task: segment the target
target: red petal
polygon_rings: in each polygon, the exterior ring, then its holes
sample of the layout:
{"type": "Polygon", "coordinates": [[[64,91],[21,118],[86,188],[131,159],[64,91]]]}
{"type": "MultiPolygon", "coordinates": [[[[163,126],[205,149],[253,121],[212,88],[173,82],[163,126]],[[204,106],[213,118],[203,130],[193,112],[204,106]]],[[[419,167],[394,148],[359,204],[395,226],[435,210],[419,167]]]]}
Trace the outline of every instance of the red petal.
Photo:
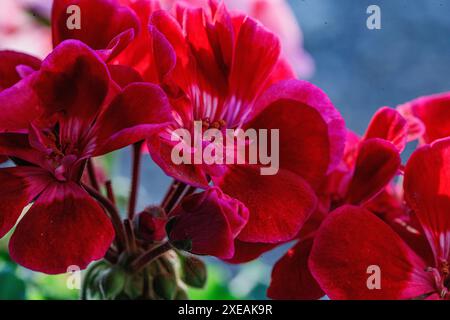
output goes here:
{"type": "Polygon", "coordinates": [[[31,68],[35,70],[39,69],[41,62],[38,58],[22,53],[11,51],[0,51],[0,91],[1,91],[12,86],[21,80],[22,78],[16,69],[19,66],[23,65],[31,68]]]}
{"type": "Polygon", "coordinates": [[[210,255],[225,259],[233,257],[234,252],[234,240],[246,223],[248,219],[248,210],[242,203],[225,195],[217,188],[211,188],[204,192],[193,195],[185,199],[169,216],[173,219],[169,237],[172,242],[188,240],[192,241],[192,248],[191,252],[197,254],[210,255]]]}
{"type": "Polygon", "coordinates": [[[74,183],[51,184],[33,205],[18,225],[10,241],[10,255],[16,262],[29,269],[50,274],[66,273],[69,266],[75,265],[82,269],[86,268],[91,261],[103,258],[114,237],[114,231],[110,221],[103,210],[87,193],[74,183]]]}
{"type": "Polygon", "coordinates": [[[239,264],[249,262],[258,258],[263,254],[275,248],[279,244],[256,243],[246,242],[236,239],[234,242],[235,251],[233,257],[224,261],[234,264],[239,264]]]}
{"type": "Polygon", "coordinates": [[[345,206],[329,214],[329,218],[325,220],[316,236],[310,256],[309,265],[313,275],[327,295],[332,299],[411,299],[435,291],[431,274],[425,271],[426,265],[401,239],[398,235],[376,216],[364,209],[357,207],[345,206]],[[378,266],[380,269],[381,289],[369,289],[367,285],[373,271],[367,270],[371,266],[378,266]]]}
{"type": "Polygon", "coordinates": [[[295,237],[316,206],[317,200],[315,195],[310,186],[300,177],[288,171],[281,169],[276,175],[268,176],[262,176],[257,166],[232,166],[221,181],[215,181],[223,190],[227,194],[239,200],[247,206],[250,212],[249,222],[239,236],[239,240],[246,242],[277,243],[290,240],[295,237]]]}
{"type": "Polygon", "coordinates": [[[52,15],[52,27],[53,43],[55,47],[65,40],[70,39],[76,39],[82,41],[94,49],[105,49],[116,36],[129,29],[133,29],[136,35],[139,30],[139,21],[135,14],[130,8],[120,5],[118,1],[114,0],[55,0],[53,4],[52,15]],[[81,29],[70,30],[67,26],[67,21],[70,16],[67,12],[67,8],[72,5],[76,5],[80,8],[81,14],[81,29]]]}
{"type": "Polygon", "coordinates": [[[207,175],[201,166],[192,164],[183,164],[177,165],[173,162],[171,157],[172,151],[177,144],[177,142],[173,142],[157,135],[147,138],[148,148],[149,152],[153,160],[167,175],[183,182],[187,184],[201,188],[207,188],[209,184],[207,175]]]}
{"type": "Polygon", "coordinates": [[[346,203],[357,204],[369,200],[383,190],[386,186],[394,177],[397,174],[401,164],[400,156],[397,148],[392,144],[384,140],[376,138],[364,141],[360,145],[358,155],[356,161],[355,170],[347,192],[346,203]]]}
{"type": "MultiPolygon", "coordinates": [[[[61,44],[43,61],[42,66],[34,86],[44,106],[49,114],[57,112],[61,112],[71,121],[75,121],[76,118],[88,127],[98,113],[107,94],[110,80],[108,71],[105,64],[101,61],[94,51],[81,42],[73,40],[68,40],[61,44]]],[[[78,129],[81,133],[86,127],[78,129]]]]}
{"type": "Polygon", "coordinates": [[[444,93],[435,95],[422,97],[400,106],[401,111],[408,113],[420,119],[425,127],[425,132],[423,136],[424,143],[430,143],[438,139],[450,136],[450,93],[444,93]]]}
{"type": "Polygon", "coordinates": [[[232,67],[229,81],[231,91],[237,100],[248,102],[253,101],[257,97],[259,92],[263,89],[264,85],[277,62],[280,54],[280,44],[278,38],[259,23],[248,16],[241,26],[237,36],[232,67]]]}
{"type": "Polygon", "coordinates": [[[426,146],[417,150],[411,157],[406,166],[404,183],[405,199],[410,207],[414,211],[422,226],[433,250],[437,262],[441,259],[449,260],[450,254],[450,161],[450,139],[446,139],[437,141],[430,146],[426,146]]]}
{"type": "Polygon", "coordinates": [[[296,80],[282,81],[268,89],[256,103],[256,113],[260,113],[245,127],[256,129],[280,129],[280,167],[291,171],[300,175],[315,188],[321,184],[326,174],[338,164],[342,157],[346,135],[344,121],[325,94],[318,88],[307,82],[296,80]]]}
{"type": "Polygon", "coordinates": [[[29,136],[26,134],[2,133],[0,136],[0,155],[4,155],[13,158],[17,158],[30,163],[40,166],[44,166],[48,160],[45,154],[31,147],[29,140],[29,136]]]}
{"type": "Polygon", "coordinates": [[[21,214],[23,209],[27,205],[41,192],[45,189],[49,182],[49,175],[44,171],[40,169],[31,167],[16,167],[12,168],[4,168],[0,169],[0,238],[10,231],[15,224],[21,214]]]}
{"type": "Polygon", "coordinates": [[[0,132],[23,132],[27,130],[31,122],[41,114],[42,110],[39,106],[39,101],[31,85],[37,74],[33,74],[23,79],[13,86],[0,92],[0,132]]]}
{"type": "Polygon", "coordinates": [[[386,140],[390,142],[395,145],[400,153],[404,150],[406,143],[407,139],[408,127],[406,120],[402,117],[400,113],[394,109],[384,107],[377,111],[372,120],[366,132],[364,139],[379,138],[386,140]]]}
{"type": "Polygon", "coordinates": [[[124,65],[108,65],[108,69],[110,73],[111,77],[120,87],[121,88],[123,88],[130,84],[137,82],[143,82],[143,80],[139,73],[132,68],[124,65]]]}
{"type": "Polygon", "coordinates": [[[120,93],[115,98],[107,109],[102,113],[97,121],[93,131],[97,145],[95,155],[101,155],[124,147],[139,141],[144,140],[152,134],[169,124],[172,120],[170,105],[165,94],[158,86],[146,83],[135,83],[128,86],[120,93]]]}
{"type": "Polygon", "coordinates": [[[310,238],[310,239],[299,242],[284,255],[275,265],[273,269],[271,282],[267,294],[270,299],[296,300],[315,300],[324,296],[325,294],[311,274],[308,265],[308,260],[314,239],[310,238]]]}

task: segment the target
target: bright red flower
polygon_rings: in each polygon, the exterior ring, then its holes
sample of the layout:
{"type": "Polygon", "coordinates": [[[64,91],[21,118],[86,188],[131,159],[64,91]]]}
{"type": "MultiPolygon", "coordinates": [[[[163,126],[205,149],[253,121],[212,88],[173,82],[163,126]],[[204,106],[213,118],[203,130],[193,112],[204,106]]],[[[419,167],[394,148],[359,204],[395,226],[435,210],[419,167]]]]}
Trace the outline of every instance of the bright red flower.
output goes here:
{"type": "Polygon", "coordinates": [[[309,265],[314,276],[328,296],[333,299],[413,299],[417,298],[436,299],[449,299],[450,277],[450,217],[448,213],[450,200],[449,186],[450,176],[450,139],[444,139],[419,149],[411,157],[406,167],[404,185],[405,199],[408,206],[414,213],[423,229],[434,259],[430,261],[424,259],[384,222],[371,213],[361,208],[347,206],[337,210],[326,219],[316,237],[311,254],[309,265]],[[367,268],[372,265],[380,266],[381,289],[369,290],[366,283],[368,277],[367,268]]]}
{"type": "Polygon", "coordinates": [[[91,157],[102,155],[144,139],[153,132],[169,123],[168,101],[163,91],[156,86],[144,83],[136,83],[121,89],[111,80],[107,67],[95,52],[81,42],[69,40],[60,44],[43,62],[39,70],[29,75],[12,87],[0,93],[2,115],[0,128],[0,154],[8,156],[21,165],[17,167],[0,169],[1,181],[0,196],[1,200],[0,233],[2,237],[15,225],[24,207],[33,201],[32,206],[18,224],[9,244],[11,257],[20,264],[30,269],[52,274],[66,272],[68,266],[76,265],[83,269],[92,261],[103,257],[114,236],[111,223],[102,209],[79,184],[86,161],[91,157]],[[15,101],[13,97],[24,97],[15,101]]]}
{"type": "Polygon", "coordinates": [[[210,255],[225,259],[233,257],[234,253],[234,240],[244,227],[248,220],[249,214],[248,210],[242,203],[235,199],[229,197],[222,192],[219,188],[214,187],[203,192],[195,194],[184,199],[179,206],[174,209],[170,215],[170,228],[168,236],[172,243],[189,241],[192,247],[190,251],[195,254],[206,255],[210,255]]]}
{"type": "Polygon", "coordinates": [[[219,5],[212,1],[208,13],[200,8],[186,8],[180,5],[176,9],[176,18],[165,11],[156,11],[151,18],[151,22],[169,41],[177,56],[176,66],[168,75],[164,84],[172,99],[173,111],[177,123],[159,136],[149,139],[149,148],[152,158],[168,175],[193,186],[207,188],[210,179],[228,195],[241,201],[250,211],[249,221],[238,237],[238,241],[252,243],[277,243],[291,239],[296,235],[315,208],[316,202],[314,191],[323,181],[327,173],[335,167],[340,160],[343,147],[344,122],[325,94],[318,88],[306,82],[294,80],[276,81],[293,76],[279,73],[279,59],[280,47],[278,39],[258,22],[246,16],[230,14],[223,4],[219,5]],[[280,170],[275,176],[260,176],[259,165],[177,165],[172,162],[171,153],[176,142],[171,141],[171,132],[182,127],[192,133],[194,121],[202,121],[207,127],[218,127],[222,129],[280,129],[280,170]]]}

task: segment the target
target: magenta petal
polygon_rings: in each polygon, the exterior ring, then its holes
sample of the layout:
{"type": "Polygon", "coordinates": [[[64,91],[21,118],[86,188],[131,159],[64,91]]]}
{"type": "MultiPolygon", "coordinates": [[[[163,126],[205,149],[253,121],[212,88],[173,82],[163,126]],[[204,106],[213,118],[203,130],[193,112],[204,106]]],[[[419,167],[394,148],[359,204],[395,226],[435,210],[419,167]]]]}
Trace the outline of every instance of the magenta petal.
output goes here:
{"type": "Polygon", "coordinates": [[[32,87],[36,74],[36,73],[21,80],[13,86],[0,92],[0,132],[25,132],[28,128],[31,122],[41,114],[42,110],[39,105],[39,100],[32,87]]]}
{"type": "Polygon", "coordinates": [[[17,67],[21,66],[25,66],[29,67],[34,70],[39,69],[41,62],[38,58],[22,53],[11,51],[0,51],[0,91],[1,91],[12,86],[21,80],[21,74],[17,71],[17,67]]]}
{"type": "Polygon", "coordinates": [[[50,274],[66,273],[69,266],[76,266],[83,270],[90,262],[103,258],[114,237],[114,232],[111,223],[103,209],[81,187],[71,182],[66,183],[52,183],[36,201],[18,225],[10,241],[9,247],[11,256],[16,262],[29,269],[50,274]]]}

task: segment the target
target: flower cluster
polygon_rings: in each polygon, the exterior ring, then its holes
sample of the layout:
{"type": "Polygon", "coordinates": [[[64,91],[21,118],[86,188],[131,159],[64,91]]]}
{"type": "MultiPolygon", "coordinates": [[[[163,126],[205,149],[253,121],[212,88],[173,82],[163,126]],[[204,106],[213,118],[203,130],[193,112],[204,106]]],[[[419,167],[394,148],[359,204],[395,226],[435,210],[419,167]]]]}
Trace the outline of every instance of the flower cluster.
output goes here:
{"type": "MultiPolygon", "coordinates": [[[[326,295],[333,299],[450,299],[450,225],[449,204],[450,146],[447,111],[450,107],[450,95],[423,97],[394,109],[383,106],[374,116],[362,138],[346,129],[344,120],[322,89],[297,78],[295,71],[311,68],[307,55],[280,41],[276,33],[283,38],[267,11],[272,1],[263,1],[253,9],[267,26],[247,14],[228,10],[223,1],[94,0],[54,0],[51,20],[53,51],[43,60],[15,51],[0,51],[0,160],[8,164],[0,169],[0,238],[14,229],[9,242],[10,255],[16,262],[32,270],[53,274],[64,273],[73,264],[83,269],[96,260],[87,273],[82,297],[176,299],[185,299],[184,284],[201,288],[206,277],[204,266],[194,255],[211,255],[230,263],[245,263],[278,246],[293,242],[293,246],[274,266],[268,296],[275,299],[316,299],[326,295]],[[192,133],[197,122],[207,130],[279,130],[279,140],[260,147],[279,151],[279,167],[275,175],[260,175],[265,163],[232,161],[219,163],[173,163],[176,132],[192,133]],[[133,146],[133,168],[128,208],[125,219],[108,178],[101,180],[92,159],[128,146],[133,146]],[[142,153],[147,154],[174,181],[160,204],[151,204],[141,212],[135,212],[142,153]],[[381,271],[382,285],[374,289],[368,286],[368,268],[375,265],[381,271]],[[404,167],[400,156],[408,143],[419,140],[419,146],[404,167]],[[68,28],[68,7],[79,7],[80,27],[68,28]]],[[[240,149],[225,150],[226,157],[247,160],[251,139],[240,149]]],[[[214,141],[201,138],[200,146],[214,149],[214,141]]],[[[198,146],[192,144],[184,152],[194,154],[198,146]]]]}

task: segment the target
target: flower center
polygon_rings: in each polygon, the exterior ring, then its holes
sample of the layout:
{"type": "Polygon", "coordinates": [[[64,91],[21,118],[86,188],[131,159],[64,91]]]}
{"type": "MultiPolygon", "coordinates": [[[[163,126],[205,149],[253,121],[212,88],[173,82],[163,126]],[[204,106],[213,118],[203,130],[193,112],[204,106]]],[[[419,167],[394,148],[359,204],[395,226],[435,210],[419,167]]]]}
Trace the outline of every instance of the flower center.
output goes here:
{"type": "Polygon", "coordinates": [[[227,123],[225,120],[221,119],[217,121],[211,122],[210,118],[208,117],[207,117],[202,120],[202,128],[203,130],[214,129],[222,130],[227,128],[227,123]]]}

